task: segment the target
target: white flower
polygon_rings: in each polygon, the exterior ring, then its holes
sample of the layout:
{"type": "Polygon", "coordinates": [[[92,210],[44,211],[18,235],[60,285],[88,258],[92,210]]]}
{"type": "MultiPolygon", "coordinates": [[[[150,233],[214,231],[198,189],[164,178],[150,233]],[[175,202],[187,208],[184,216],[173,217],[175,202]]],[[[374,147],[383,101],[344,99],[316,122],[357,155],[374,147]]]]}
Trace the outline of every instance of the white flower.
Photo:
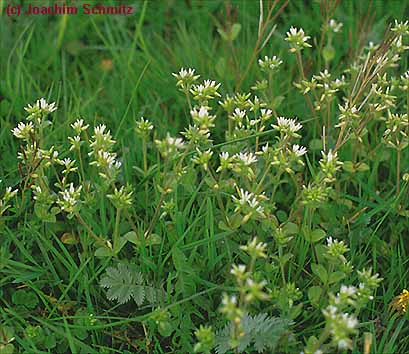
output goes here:
{"type": "Polygon", "coordinates": [[[311,47],[311,46],[307,41],[311,38],[308,36],[306,36],[302,28],[298,29],[294,27],[291,27],[289,31],[286,33],[287,37],[284,39],[290,43],[291,47],[290,51],[293,52],[299,51],[305,47],[311,47]]]}
{"type": "Polygon", "coordinates": [[[220,160],[222,160],[227,161],[230,157],[229,158],[229,153],[227,152],[221,152],[223,153],[219,154],[220,160]]]}
{"type": "Polygon", "coordinates": [[[244,205],[248,203],[249,203],[250,199],[254,196],[253,193],[247,191],[241,188],[240,187],[239,194],[238,192],[240,200],[234,196],[232,196],[233,200],[238,202],[240,205],[244,205]]]}
{"type": "Polygon", "coordinates": [[[94,135],[98,137],[103,136],[106,128],[106,125],[104,124],[102,124],[96,127],[94,127],[94,135]]]}
{"type": "Polygon", "coordinates": [[[35,102],[37,103],[33,104],[34,105],[29,104],[24,108],[28,113],[32,114],[38,112],[44,113],[46,114],[54,112],[57,108],[55,104],[55,102],[49,104],[44,98],[40,98],[40,99],[35,102]]]}
{"type": "Polygon", "coordinates": [[[243,276],[246,270],[246,266],[242,264],[238,265],[233,265],[233,266],[230,272],[233,275],[237,277],[243,276]]]}
{"type": "Polygon", "coordinates": [[[77,134],[79,134],[83,131],[86,131],[88,129],[89,125],[84,125],[84,120],[82,119],[77,119],[72,125],[71,123],[71,127],[75,130],[77,134]]]}
{"type": "Polygon", "coordinates": [[[3,199],[7,201],[11,199],[18,193],[18,189],[12,190],[12,188],[10,187],[6,187],[5,193],[4,194],[3,199]]]}
{"type": "Polygon", "coordinates": [[[188,77],[193,77],[195,73],[195,69],[190,68],[184,69],[186,68],[181,68],[178,74],[175,73],[171,74],[179,79],[184,79],[188,77]]]}
{"type": "Polygon", "coordinates": [[[272,115],[273,111],[270,109],[261,109],[260,111],[261,113],[260,118],[262,121],[266,121],[270,119],[272,115]]]}
{"type": "Polygon", "coordinates": [[[335,33],[336,33],[340,32],[343,26],[343,23],[339,22],[339,23],[334,20],[335,19],[330,19],[328,23],[329,28],[335,33]]]}
{"type": "Polygon", "coordinates": [[[297,145],[293,145],[292,150],[294,154],[298,157],[300,157],[304,155],[305,153],[306,155],[307,149],[305,147],[297,145]]]}
{"type": "Polygon", "coordinates": [[[233,117],[236,117],[242,119],[246,116],[246,112],[245,110],[241,110],[238,108],[236,108],[233,113],[233,117]]]}
{"type": "Polygon", "coordinates": [[[356,294],[357,290],[354,286],[351,286],[341,285],[340,292],[340,294],[344,294],[348,296],[352,296],[356,294]]]}
{"type": "Polygon", "coordinates": [[[276,56],[274,56],[271,58],[270,58],[267,56],[265,56],[264,59],[260,59],[259,58],[258,63],[262,70],[267,71],[272,71],[278,68],[283,62],[283,61],[276,56]]]}
{"type": "Polygon", "coordinates": [[[136,122],[137,128],[141,131],[147,132],[153,129],[154,127],[149,120],[148,120],[143,117],[142,116],[138,122],[136,122]]]}
{"type": "Polygon", "coordinates": [[[301,129],[302,127],[303,126],[294,119],[291,119],[282,117],[278,117],[277,120],[277,124],[271,126],[275,129],[286,133],[295,133],[301,129]]]}
{"type": "Polygon", "coordinates": [[[70,150],[71,151],[75,149],[79,149],[80,148],[81,140],[80,136],[76,135],[78,136],[70,137],[68,137],[69,140],[71,145],[70,150]]]}
{"type": "Polygon", "coordinates": [[[249,166],[254,163],[257,162],[257,158],[255,154],[251,152],[250,153],[246,153],[240,152],[239,154],[235,154],[234,157],[241,162],[246,166],[249,166]]]}
{"type": "Polygon", "coordinates": [[[206,89],[210,88],[217,89],[219,88],[221,84],[219,83],[218,85],[215,81],[211,80],[205,80],[204,83],[205,90],[206,89]]]}
{"type": "Polygon", "coordinates": [[[242,207],[248,206],[248,207],[262,216],[264,216],[264,209],[260,204],[258,200],[260,198],[265,198],[264,194],[257,196],[252,193],[241,188],[238,190],[238,194],[239,198],[232,196],[233,202],[237,205],[235,211],[236,212],[242,209],[242,207]]]}
{"type": "Polygon", "coordinates": [[[34,131],[34,127],[31,121],[28,124],[21,122],[15,128],[11,130],[14,136],[20,139],[24,139],[28,140],[30,137],[30,136],[34,131]]]}
{"type": "Polygon", "coordinates": [[[346,313],[342,314],[342,319],[344,322],[347,328],[352,329],[353,329],[358,325],[358,321],[354,316],[347,314],[349,313],[346,313]]]}
{"type": "Polygon", "coordinates": [[[184,147],[184,143],[182,138],[175,138],[170,136],[168,132],[166,139],[167,144],[172,147],[174,147],[177,149],[181,149],[184,147]]]}
{"type": "Polygon", "coordinates": [[[62,211],[63,210],[68,213],[72,213],[76,210],[76,206],[78,205],[82,188],[82,186],[77,187],[79,188],[74,188],[74,186],[72,182],[64,191],[60,192],[61,197],[60,198],[57,202],[60,206],[62,211]]]}
{"type": "Polygon", "coordinates": [[[347,349],[349,346],[349,344],[347,340],[343,339],[342,339],[338,341],[338,348],[342,350],[343,349],[347,349]]]}
{"type": "Polygon", "coordinates": [[[327,237],[326,241],[327,239],[327,246],[330,247],[333,245],[333,239],[330,235],[330,237],[327,237]]]}

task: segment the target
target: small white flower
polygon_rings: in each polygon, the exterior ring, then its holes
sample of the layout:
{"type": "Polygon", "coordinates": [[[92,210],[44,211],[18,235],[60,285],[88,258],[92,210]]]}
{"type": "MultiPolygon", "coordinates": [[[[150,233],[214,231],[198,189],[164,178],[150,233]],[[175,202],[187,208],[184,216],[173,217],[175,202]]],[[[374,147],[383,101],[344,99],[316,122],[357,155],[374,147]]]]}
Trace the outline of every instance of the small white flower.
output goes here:
{"type": "Polygon", "coordinates": [[[279,131],[281,131],[285,133],[293,133],[293,134],[300,130],[303,126],[294,119],[291,119],[282,117],[278,117],[277,119],[277,123],[276,125],[272,125],[273,128],[279,131]]]}
{"type": "Polygon", "coordinates": [[[267,71],[273,71],[277,69],[283,62],[283,61],[276,56],[274,56],[271,58],[267,56],[265,56],[264,59],[259,59],[258,62],[259,65],[262,70],[267,71]]]}
{"type": "Polygon", "coordinates": [[[174,73],[172,75],[178,78],[183,79],[187,78],[188,77],[193,77],[195,73],[195,69],[190,68],[184,69],[186,68],[181,68],[178,74],[174,73]]]}
{"type": "Polygon", "coordinates": [[[249,203],[250,199],[253,197],[253,193],[247,191],[241,188],[240,187],[239,194],[239,198],[241,199],[238,199],[234,196],[232,196],[233,200],[237,201],[240,205],[244,205],[248,203],[249,203]]]}
{"type": "Polygon", "coordinates": [[[234,157],[241,162],[246,166],[249,166],[254,163],[257,162],[257,158],[255,154],[251,152],[250,153],[246,153],[240,152],[239,154],[235,154],[234,157]]]}
{"type": "Polygon", "coordinates": [[[348,343],[349,342],[344,339],[342,339],[338,341],[338,347],[340,350],[345,349],[347,349],[349,345],[348,343]]]}
{"type": "Polygon", "coordinates": [[[221,161],[222,160],[227,161],[230,157],[229,158],[229,153],[227,152],[222,152],[219,156],[221,161]]]}
{"type": "Polygon", "coordinates": [[[24,108],[30,115],[37,112],[44,113],[46,114],[54,112],[57,108],[55,104],[55,102],[49,104],[44,98],[40,98],[40,99],[35,102],[37,103],[33,104],[34,105],[29,104],[24,108]]]}
{"type": "Polygon", "coordinates": [[[328,23],[329,28],[335,33],[336,33],[340,32],[343,26],[343,23],[339,22],[339,23],[334,20],[335,19],[330,19],[328,23]]]}
{"type": "Polygon", "coordinates": [[[77,119],[71,126],[75,131],[78,135],[79,134],[83,131],[86,131],[88,129],[89,125],[84,125],[84,120],[82,119],[77,119]]]}
{"type": "Polygon", "coordinates": [[[33,122],[30,122],[27,124],[20,122],[15,128],[11,130],[14,136],[20,139],[24,139],[28,140],[29,139],[31,134],[34,133],[34,127],[32,123],[33,122]]]}
{"type": "Polygon", "coordinates": [[[300,157],[304,155],[305,153],[306,155],[307,149],[305,147],[301,146],[300,146],[296,144],[297,145],[293,145],[292,150],[294,154],[298,157],[300,157]]]}
{"type": "Polygon", "coordinates": [[[291,27],[289,31],[286,33],[287,37],[284,39],[289,42],[291,47],[290,51],[293,52],[299,51],[306,47],[311,47],[311,45],[307,41],[311,38],[308,36],[306,36],[302,28],[298,29],[294,27],[291,27]]]}
{"type": "Polygon", "coordinates": [[[182,138],[176,138],[172,137],[168,134],[167,133],[166,142],[167,142],[169,146],[175,147],[177,149],[182,149],[184,147],[184,143],[182,138]]]}
{"type": "Polygon", "coordinates": [[[340,294],[344,294],[348,296],[352,296],[356,294],[357,290],[354,286],[351,286],[341,285],[340,292],[340,294]]]}
{"type": "Polygon", "coordinates": [[[347,328],[352,329],[353,329],[358,325],[358,321],[354,316],[347,314],[349,313],[346,313],[342,314],[342,319],[344,322],[347,328]]]}

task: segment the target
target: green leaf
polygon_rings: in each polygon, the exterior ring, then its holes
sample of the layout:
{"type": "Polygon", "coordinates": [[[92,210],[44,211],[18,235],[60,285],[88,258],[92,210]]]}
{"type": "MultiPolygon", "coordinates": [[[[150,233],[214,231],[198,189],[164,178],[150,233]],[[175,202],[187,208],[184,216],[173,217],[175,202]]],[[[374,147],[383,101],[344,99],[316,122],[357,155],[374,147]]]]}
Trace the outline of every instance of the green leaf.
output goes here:
{"type": "Polygon", "coordinates": [[[285,266],[285,265],[293,256],[293,254],[291,253],[287,253],[283,255],[280,258],[280,262],[281,266],[285,266]]]}
{"type": "Polygon", "coordinates": [[[0,354],[13,354],[14,352],[14,345],[10,343],[5,345],[4,344],[0,344],[0,354]]]}
{"type": "Polygon", "coordinates": [[[220,77],[224,76],[224,75],[226,71],[226,59],[224,57],[220,57],[217,62],[215,66],[216,72],[220,77]]]}
{"type": "Polygon", "coordinates": [[[355,172],[354,163],[353,165],[352,161],[344,161],[342,167],[346,172],[353,173],[355,172]]]}
{"type": "Polygon", "coordinates": [[[222,231],[231,231],[231,228],[227,225],[226,224],[224,221],[219,221],[218,226],[222,231]]]}
{"type": "Polygon", "coordinates": [[[241,24],[237,23],[234,23],[231,29],[230,37],[230,41],[234,41],[236,39],[240,32],[242,27],[241,24]]]}
{"type": "Polygon", "coordinates": [[[312,139],[309,144],[309,150],[314,151],[318,151],[322,150],[323,146],[322,141],[322,139],[312,139]]]}
{"type": "Polygon", "coordinates": [[[45,337],[43,342],[44,346],[48,349],[51,349],[55,347],[56,345],[56,338],[54,334],[48,333],[45,337]]]}
{"type": "Polygon", "coordinates": [[[363,162],[357,163],[355,167],[358,172],[364,172],[369,170],[370,169],[369,165],[363,162]]]}
{"type": "Polygon", "coordinates": [[[309,237],[310,237],[310,242],[315,243],[321,240],[326,237],[326,232],[324,230],[320,229],[315,229],[317,230],[312,231],[309,237]]]}
{"type": "Polygon", "coordinates": [[[323,289],[321,287],[317,286],[313,286],[308,289],[308,297],[312,305],[317,306],[319,305],[322,292],[323,292],[323,289]]]}
{"type": "Polygon", "coordinates": [[[335,50],[333,46],[328,44],[323,49],[322,54],[325,61],[326,62],[330,62],[334,59],[335,55],[335,50]]]}
{"type": "Polygon", "coordinates": [[[179,249],[180,248],[175,247],[172,252],[172,259],[176,270],[180,271],[184,271],[186,270],[188,266],[187,263],[187,259],[183,252],[179,249]]]}
{"type": "Polygon", "coordinates": [[[39,301],[37,296],[34,292],[21,289],[14,292],[12,296],[12,300],[15,305],[21,305],[26,307],[27,308],[32,309],[36,307],[39,301]]]}
{"type": "Polygon", "coordinates": [[[295,223],[289,222],[283,226],[283,230],[286,235],[293,235],[298,234],[299,230],[299,227],[295,223]]]}
{"type": "Polygon", "coordinates": [[[126,237],[119,237],[118,242],[115,246],[114,251],[115,255],[117,255],[122,249],[126,244],[128,241],[126,237]]]}
{"type": "Polygon", "coordinates": [[[97,248],[95,252],[95,256],[98,257],[102,258],[105,257],[111,257],[115,256],[115,254],[113,250],[105,246],[100,246],[102,247],[97,248]]]}
{"type": "Polygon", "coordinates": [[[228,35],[227,34],[223,29],[219,28],[217,30],[220,35],[224,41],[228,41],[229,39],[228,35]]]}
{"type": "Polygon", "coordinates": [[[345,273],[340,271],[338,271],[330,273],[329,278],[329,284],[336,283],[345,278],[345,273]]]}
{"type": "Polygon", "coordinates": [[[321,264],[317,264],[313,263],[311,266],[312,272],[320,279],[323,284],[327,284],[328,280],[328,274],[325,268],[321,264]]]}
{"type": "Polygon", "coordinates": [[[144,246],[156,245],[161,244],[162,240],[162,239],[159,235],[155,234],[151,234],[142,242],[139,237],[134,231],[130,231],[123,236],[125,239],[137,246],[146,245],[144,246]]]}
{"type": "Polygon", "coordinates": [[[133,270],[128,266],[124,264],[118,264],[117,268],[112,267],[108,267],[105,274],[100,281],[100,286],[108,289],[107,294],[107,298],[110,300],[115,300],[122,304],[129,301],[132,297],[139,307],[142,304],[145,298],[145,290],[143,284],[143,278],[141,273],[133,270]]]}
{"type": "Polygon", "coordinates": [[[69,245],[73,245],[78,243],[78,239],[76,237],[73,233],[64,233],[61,237],[61,241],[65,244],[69,245]]]}
{"type": "MultiPolygon", "coordinates": [[[[269,353],[275,352],[275,349],[281,337],[285,335],[291,322],[290,320],[272,317],[270,317],[265,313],[264,313],[253,316],[244,313],[241,324],[242,326],[243,334],[238,341],[237,351],[240,353],[250,353],[247,349],[253,342],[254,347],[258,353],[270,352],[269,353]]],[[[228,352],[232,349],[231,335],[233,328],[233,323],[230,322],[220,331],[216,333],[216,352],[219,354],[223,354],[228,352]]]]}
{"type": "Polygon", "coordinates": [[[174,329],[171,323],[167,321],[165,322],[160,322],[158,326],[159,333],[163,336],[166,337],[170,336],[174,330],[174,329]]]}

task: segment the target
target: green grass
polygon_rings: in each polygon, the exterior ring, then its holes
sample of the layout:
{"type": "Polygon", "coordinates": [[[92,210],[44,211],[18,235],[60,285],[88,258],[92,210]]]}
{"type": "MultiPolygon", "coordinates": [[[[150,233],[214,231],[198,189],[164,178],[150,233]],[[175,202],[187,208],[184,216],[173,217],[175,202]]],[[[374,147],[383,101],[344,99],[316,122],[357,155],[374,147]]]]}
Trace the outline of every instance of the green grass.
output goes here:
{"type": "MultiPolygon", "coordinates": [[[[192,353],[196,341],[194,333],[201,323],[220,330],[226,322],[219,310],[222,293],[237,291],[236,284],[229,272],[233,263],[248,263],[249,257],[238,247],[257,234],[268,244],[269,257],[277,253],[275,241],[260,222],[233,231],[221,228],[222,213],[205,173],[191,169],[171,194],[176,206],[170,218],[155,223],[152,233],[160,237],[158,244],[128,244],[118,256],[99,258],[94,255],[96,246],[87,229],[60,213],[55,223],[44,223],[34,212],[30,197],[21,207],[21,194],[0,220],[0,351],[6,328],[13,330],[15,353],[192,353]],[[108,267],[120,260],[129,262],[155,287],[163,289],[161,308],[168,317],[157,322],[151,316],[157,307],[146,304],[138,307],[132,302],[122,305],[109,301],[98,283],[108,267]],[[74,233],[80,241],[72,245],[62,242],[63,233],[74,233]],[[35,306],[27,305],[34,296],[35,306]],[[19,303],[17,291],[23,298],[19,303]]],[[[118,184],[130,183],[135,191],[129,219],[121,221],[118,232],[122,235],[133,229],[143,235],[151,221],[161,198],[157,185],[165,182],[161,174],[165,166],[150,142],[148,164],[156,167],[144,176],[133,167],[144,168],[141,141],[135,134],[135,121],[143,115],[154,124],[154,139],[162,139],[168,131],[174,137],[192,122],[184,95],[176,90],[173,74],[183,67],[194,67],[202,78],[220,81],[222,95],[233,94],[251,59],[256,41],[259,15],[258,1],[168,1],[134,1],[135,14],[128,17],[112,16],[0,17],[0,197],[7,185],[18,189],[21,181],[17,161],[19,142],[9,131],[25,118],[23,107],[41,97],[57,102],[59,109],[51,117],[53,126],[47,133],[46,147],[55,145],[64,157],[76,158],[68,149],[68,137],[73,135],[70,125],[81,116],[91,128],[101,123],[106,124],[117,142],[116,151],[123,164],[118,184]],[[242,28],[231,49],[217,31],[218,22],[226,27],[230,23],[241,23],[242,28]],[[113,64],[108,70],[101,67],[104,60],[113,64]]],[[[374,298],[360,313],[360,333],[369,332],[374,335],[370,353],[409,353],[407,316],[390,315],[388,305],[408,285],[409,219],[397,210],[408,210],[408,183],[402,183],[400,195],[396,197],[395,151],[379,146],[381,135],[373,141],[365,140],[366,149],[349,142],[339,152],[341,161],[359,160],[368,164],[369,170],[341,176],[336,200],[327,203],[312,223],[325,229],[327,235],[335,235],[349,246],[348,258],[355,269],[371,268],[383,278],[374,298]]],[[[292,84],[300,79],[296,59],[288,50],[285,34],[291,26],[302,27],[311,38],[314,49],[320,37],[322,22],[319,2],[290,1],[274,22],[278,26],[266,46],[257,57],[278,55],[284,62],[271,90],[285,98],[277,109],[280,116],[298,117],[304,126],[301,143],[310,149],[304,170],[295,177],[310,179],[319,172],[320,153],[309,146],[312,139],[320,139],[319,119],[311,114],[305,99],[292,84]]],[[[330,67],[337,78],[369,41],[380,42],[387,27],[394,19],[403,20],[408,8],[406,1],[342,1],[333,17],[344,23],[343,31],[333,42],[336,55],[330,67]]],[[[280,353],[300,353],[310,335],[319,336],[324,324],[321,310],[310,305],[306,290],[317,282],[310,276],[313,253],[304,238],[298,235],[289,247],[295,257],[285,268],[286,278],[302,290],[302,295],[296,304],[303,304],[303,309],[290,328],[295,335],[293,342],[284,343],[280,353]]],[[[81,211],[81,216],[96,235],[111,239],[115,229],[116,209],[106,197],[110,192],[102,188],[96,192],[90,208],[81,211]]],[[[277,191],[275,216],[284,223],[293,209],[298,222],[306,219],[291,196],[295,195],[293,182],[289,179],[277,191]]],[[[270,289],[282,286],[280,273],[272,258],[258,263],[256,275],[267,279],[270,289]]],[[[237,146],[224,140],[227,121],[219,108],[216,128],[213,133],[215,157],[223,147],[237,146]]],[[[318,49],[303,52],[305,73],[308,78],[318,73],[317,62],[323,61],[318,49]]],[[[242,82],[240,92],[247,92],[261,76],[256,61],[242,82]]],[[[273,302],[255,304],[254,310],[277,316],[283,315],[273,302]]],[[[352,353],[364,353],[362,337],[356,335],[352,353]]],[[[402,153],[401,173],[409,172],[407,148],[402,153]]],[[[89,179],[97,178],[96,167],[85,165],[85,173],[89,179]]],[[[373,137],[382,133],[377,123],[367,126],[373,137]]],[[[235,143],[247,147],[256,140],[251,136],[235,143]]],[[[273,131],[267,131],[260,140],[273,141],[273,131]]],[[[407,71],[407,58],[404,54],[399,73],[407,71]]],[[[357,276],[353,273],[346,283],[358,285],[357,276]]],[[[407,111],[403,100],[398,108],[407,111]]]]}

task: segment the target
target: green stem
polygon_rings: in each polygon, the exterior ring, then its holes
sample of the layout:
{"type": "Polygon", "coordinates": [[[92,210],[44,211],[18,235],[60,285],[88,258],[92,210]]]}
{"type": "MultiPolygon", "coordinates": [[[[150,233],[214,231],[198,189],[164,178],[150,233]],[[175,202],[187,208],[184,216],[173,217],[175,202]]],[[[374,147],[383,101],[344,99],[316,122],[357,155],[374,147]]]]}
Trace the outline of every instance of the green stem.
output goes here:
{"type": "Polygon", "coordinates": [[[282,276],[283,285],[286,285],[286,281],[285,277],[284,266],[282,263],[282,246],[280,245],[279,244],[278,248],[280,263],[281,276],[282,276]]]}
{"type": "Polygon", "coordinates": [[[396,173],[396,181],[397,191],[397,195],[399,195],[400,191],[400,174],[401,156],[401,150],[399,147],[397,150],[397,156],[396,173]]]}
{"type": "MultiPolygon", "coordinates": [[[[144,136],[142,140],[143,159],[144,178],[146,178],[147,173],[148,169],[147,154],[147,143],[146,136],[144,136]]],[[[145,205],[149,204],[148,203],[148,187],[146,179],[145,181],[145,205]]]]}
{"type": "Polygon", "coordinates": [[[80,224],[85,228],[88,232],[96,241],[104,243],[104,240],[96,235],[89,226],[83,219],[79,213],[76,213],[75,215],[80,224]]]}
{"type": "Polygon", "coordinates": [[[116,213],[115,226],[113,238],[113,245],[114,251],[118,250],[119,244],[119,226],[121,210],[120,208],[117,208],[116,213]]]}
{"type": "Polygon", "coordinates": [[[189,114],[191,109],[192,111],[192,106],[190,97],[189,93],[189,89],[187,88],[185,88],[184,91],[189,107],[189,114]]]}
{"type": "Polygon", "coordinates": [[[260,192],[260,188],[261,188],[264,181],[270,170],[271,165],[270,162],[267,162],[267,166],[266,166],[262,176],[255,190],[255,194],[259,194],[260,192]]]}
{"type": "Polygon", "coordinates": [[[84,181],[85,181],[85,176],[83,162],[81,154],[80,146],[79,148],[78,146],[77,150],[79,158],[81,174],[81,180],[84,181]]]}

